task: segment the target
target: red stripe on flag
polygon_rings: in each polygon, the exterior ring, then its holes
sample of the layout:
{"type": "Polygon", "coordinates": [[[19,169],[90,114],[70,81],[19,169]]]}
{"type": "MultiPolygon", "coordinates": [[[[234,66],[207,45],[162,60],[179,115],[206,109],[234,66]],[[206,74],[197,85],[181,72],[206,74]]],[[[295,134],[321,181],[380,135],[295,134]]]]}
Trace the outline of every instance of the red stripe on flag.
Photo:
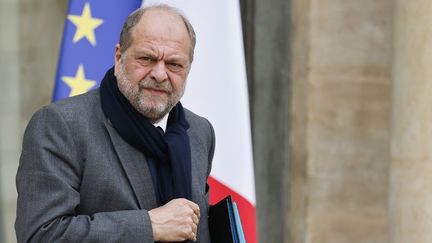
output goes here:
{"type": "Polygon", "coordinates": [[[210,204],[212,205],[231,194],[232,200],[236,202],[238,207],[241,220],[246,240],[247,243],[257,243],[256,224],[256,210],[254,205],[253,205],[246,199],[242,196],[220,182],[213,178],[209,177],[208,181],[210,188],[210,204]]]}

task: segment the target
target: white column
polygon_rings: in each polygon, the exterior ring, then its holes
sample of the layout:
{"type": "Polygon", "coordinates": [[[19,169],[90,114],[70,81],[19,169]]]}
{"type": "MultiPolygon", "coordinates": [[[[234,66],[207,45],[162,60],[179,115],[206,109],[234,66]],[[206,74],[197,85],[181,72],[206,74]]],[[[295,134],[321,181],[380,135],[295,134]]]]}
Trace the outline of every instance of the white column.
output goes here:
{"type": "Polygon", "coordinates": [[[1,76],[0,85],[0,190],[1,222],[0,226],[3,226],[0,232],[0,241],[11,242],[15,242],[15,235],[13,227],[13,223],[15,218],[16,202],[15,175],[18,163],[20,138],[20,85],[19,62],[19,20],[18,15],[19,1],[12,0],[0,1],[0,33],[2,33],[0,39],[0,72],[1,76]]]}
{"type": "Polygon", "coordinates": [[[390,237],[392,243],[403,243],[410,242],[423,243],[432,242],[432,96],[432,0],[417,0],[411,1],[397,0],[395,11],[395,35],[393,73],[393,94],[391,154],[390,179],[390,196],[389,200],[390,216],[390,237]]]}

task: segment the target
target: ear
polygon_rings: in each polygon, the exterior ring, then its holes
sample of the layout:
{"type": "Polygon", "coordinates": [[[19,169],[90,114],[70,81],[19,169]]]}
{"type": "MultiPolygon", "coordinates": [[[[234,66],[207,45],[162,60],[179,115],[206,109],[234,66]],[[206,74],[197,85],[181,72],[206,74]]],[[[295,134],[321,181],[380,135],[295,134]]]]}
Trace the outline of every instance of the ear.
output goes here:
{"type": "Polygon", "coordinates": [[[115,63],[114,74],[116,77],[119,71],[120,71],[121,65],[121,55],[120,46],[118,43],[115,48],[115,63]]]}

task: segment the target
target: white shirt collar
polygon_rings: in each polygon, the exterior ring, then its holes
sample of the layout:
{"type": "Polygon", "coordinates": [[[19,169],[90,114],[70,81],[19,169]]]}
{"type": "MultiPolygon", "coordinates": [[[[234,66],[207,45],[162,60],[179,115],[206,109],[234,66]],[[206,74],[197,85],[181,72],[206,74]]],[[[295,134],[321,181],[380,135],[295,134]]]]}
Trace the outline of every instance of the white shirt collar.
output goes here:
{"type": "Polygon", "coordinates": [[[157,122],[153,124],[155,127],[159,127],[158,126],[162,128],[165,133],[166,129],[169,113],[168,113],[157,122]]]}

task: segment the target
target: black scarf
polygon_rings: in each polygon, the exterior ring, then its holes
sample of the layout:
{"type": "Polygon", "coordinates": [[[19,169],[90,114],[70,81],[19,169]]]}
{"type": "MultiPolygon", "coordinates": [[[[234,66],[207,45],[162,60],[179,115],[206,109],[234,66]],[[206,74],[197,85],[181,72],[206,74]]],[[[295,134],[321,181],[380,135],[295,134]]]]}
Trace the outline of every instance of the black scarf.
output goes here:
{"type": "Polygon", "coordinates": [[[114,74],[114,68],[111,68],[106,74],[102,81],[100,88],[102,109],[113,125],[116,130],[124,140],[136,148],[155,161],[157,174],[156,194],[159,206],[163,205],[175,198],[185,198],[191,201],[191,155],[189,138],[187,132],[189,125],[185,118],[184,110],[180,102],[173,108],[169,114],[166,132],[163,136],[154,125],[134,108],[120,91],[117,85],[117,80],[114,74]]]}

